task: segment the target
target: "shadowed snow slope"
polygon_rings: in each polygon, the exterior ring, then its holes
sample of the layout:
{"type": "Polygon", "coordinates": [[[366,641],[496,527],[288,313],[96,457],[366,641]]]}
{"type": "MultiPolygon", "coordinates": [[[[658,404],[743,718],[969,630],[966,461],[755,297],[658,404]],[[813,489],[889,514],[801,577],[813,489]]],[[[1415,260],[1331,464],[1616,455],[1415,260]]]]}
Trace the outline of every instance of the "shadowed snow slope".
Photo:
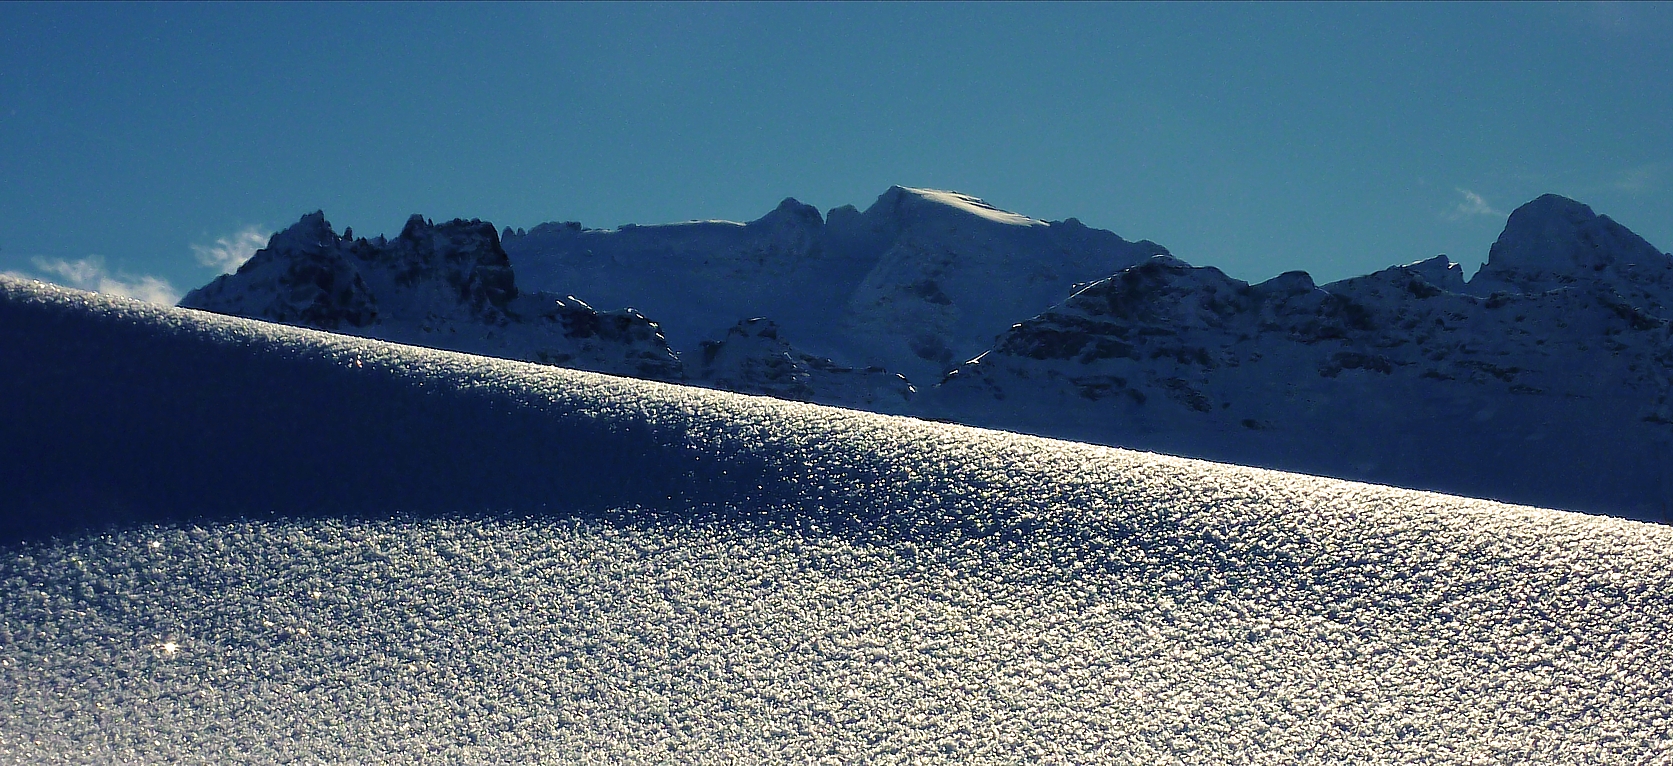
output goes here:
{"type": "Polygon", "coordinates": [[[0,547],[0,761],[616,762],[1646,763],[1670,756],[1673,528],[1258,470],[440,352],[146,304],[0,278],[0,472],[6,540],[0,547]]]}

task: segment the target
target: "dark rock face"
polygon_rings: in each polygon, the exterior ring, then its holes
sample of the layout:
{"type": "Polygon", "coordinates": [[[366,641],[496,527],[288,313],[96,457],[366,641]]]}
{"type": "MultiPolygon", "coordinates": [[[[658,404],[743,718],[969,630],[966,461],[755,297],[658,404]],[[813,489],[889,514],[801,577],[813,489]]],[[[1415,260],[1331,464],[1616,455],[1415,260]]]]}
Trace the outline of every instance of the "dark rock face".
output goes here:
{"type": "Polygon", "coordinates": [[[456,220],[436,226],[415,215],[410,217],[398,238],[386,248],[363,248],[367,262],[383,262],[397,272],[397,283],[416,284],[433,274],[441,273],[448,284],[457,290],[460,303],[478,312],[487,311],[489,306],[503,311],[518,294],[510,263],[491,224],[475,220],[456,220]]]}
{"type": "Polygon", "coordinates": [[[864,407],[885,412],[903,412],[916,390],[905,378],[878,367],[856,368],[838,364],[829,359],[806,354],[792,347],[781,335],[777,324],[767,318],[755,318],[738,322],[722,340],[703,342],[700,360],[691,372],[691,382],[737,392],[767,395],[785,399],[864,407]]]}
{"type": "MultiPolygon", "coordinates": [[[[334,330],[345,327],[362,327],[372,324],[378,317],[376,304],[363,280],[350,263],[332,253],[316,253],[313,257],[297,258],[286,266],[286,281],[293,285],[292,299],[289,303],[269,304],[266,318],[279,322],[334,330]]],[[[196,308],[201,306],[183,302],[184,306],[196,308]]]]}
{"type": "MultiPolygon", "coordinates": [[[[1390,375],[1406,367],[1431,380],[1514,383],[1533,366],[1552,374],[1565,374],[1559,350],[1586,351],[1586,335],[1602,343],[1626,333],[1658,337],[1668,331],[1668,321],[1634,306],[1598,294],[1567,291],[1530,294],[1495,293],[1485,298],[1453,292],[1431,282],[1419,265],[1397,267],[1318,288],[1304,274],[1292,273],[1252,286],[1210,268],[1192,267],[1170,257],[1159,257],[1084,288],[1055,309],[1015,325],[980,362],[967,365],[969,373],[983,374],[1004,359],[1069,362],[1092,369],[1113,364],[1132,368],[1114,378],[1159,381],[1205,378],[1220,368],[1260,365],[1276,380],[1311,372],[1330,379],[1352,369],[1390,375]],[[1262,360],[1275,356],[1313,359],[1305,365],[1276,365],[1262,360]],[[1540,360],[1531,364],[1506,364],[1484,357],[1540,360]],[[1164,361],[1168,376],[1152,369],[1164,361]]],[[[1649,353],[1642,367],[1647,371],[1660,367],[1661,353],[1649,353]]]]}
{"type": "MultiPolygon", "coordinates": [[[[1168,359],[1207,371],[1238,360],[1230,347],[1259,335],[1275,336],[1308,345],[1334,340],[1376,345],[1370,337],[1378,327],[1371,311],[1350,297],[1319,290],[1305,274],[1293,273],[1256,286],[1226,277],[1219,269],[1194,267],[1164,255],[1090,285],[1053,310],[1019,324],[1000,338],[997,352],[1043,360],[1073,360],[1085,365],[1108,359],[1147,360],[1168,359]]],[[[1438,293],[1417,274],[1401,273],[1398,279],[1438,293]]]]}
{"type": "Polygon", "coordinates": [[[398,314],[468,315],[497,324],[517,292],[509,262],[490,223],[458,220],[435,225],[416,215],[411,217],[396,240],[347,238],[337,235],[318,210],[274,237],[234,274],[224,275],[185,296],[179,305],[325,329],[368,326],[379,319],[379,297],[398,314]]]}
{"type": "Polygon", "coordinates": [[[539,314],[541,319],[561,325],[563,336],[573,342],[573,350],[558,352],[537,352],[535,361],[561,366],[574,367],[655,380],[678,381],[685,379],[683,365],[679,356],[669,349],[658,325],[632,308],[598,312],[572,296],[549,304],[539,314]],[[600,366],[600,359],[609,362],[600,366]]]}
{"type": "Polygon", "coordinates": [[[814,392],[811,367],[780,338],[777,326],[768,319],[757,318],[743,321],[729,331],[723,340],[705,342],[702,347],[702,356],[697,378],[726,390],[769,395],[781,398],[804,401],[810,400],[814,392]]]}
{"type": "Polygon", "coordinates": [[[331,330],[366,327],[379,318],[376,302],[349,254],[320,211],[304,216],[297,224],[275,236],[272,244],[241,265],[235,274],[223,275],[206,286],[186,294],[180,306],[231,313],[278,322],[331,330]],[[272,284],[270,289],[255,295],[238,287],[259,280],[272,284]]]}

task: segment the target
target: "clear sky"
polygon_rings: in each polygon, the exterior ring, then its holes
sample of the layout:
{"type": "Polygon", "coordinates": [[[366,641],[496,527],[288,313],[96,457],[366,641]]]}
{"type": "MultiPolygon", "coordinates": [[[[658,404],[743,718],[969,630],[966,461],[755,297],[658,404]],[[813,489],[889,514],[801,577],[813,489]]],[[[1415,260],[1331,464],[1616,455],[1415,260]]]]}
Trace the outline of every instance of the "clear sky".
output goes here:
{"type": "Polygon", "coordinates": [[[1673,249],[1673,5],[1665,4],[806,4],[110,4],[0,4],[0,268],[132,290],[148,276],[179,292],[212,279],[217,251],[240,250],[316,208],[361,235],[397,232],[407,215],[480,218],[517,228],[562,219],[599,227],[703,218],[756,219],[789,195],[819,207],[866,206],[891,184],[956,189],[1039,219],[1069,218],[1163,244],[1184,259],[1254,281],[1299,267],[1324,282],[1446,252],[1474,272],[1512,208],[1546,191],[1577,198],[1637,231],[1663,250],[1673,249]]]}

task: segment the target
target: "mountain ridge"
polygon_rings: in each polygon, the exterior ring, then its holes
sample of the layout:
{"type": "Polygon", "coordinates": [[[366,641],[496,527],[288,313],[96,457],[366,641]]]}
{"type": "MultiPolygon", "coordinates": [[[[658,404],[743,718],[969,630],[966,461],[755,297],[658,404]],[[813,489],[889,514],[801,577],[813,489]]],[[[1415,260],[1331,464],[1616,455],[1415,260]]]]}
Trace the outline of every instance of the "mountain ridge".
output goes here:
{"type": "Polygon", "coordinates": [[[545,225],[505,238],[504,245],[521,282],[536,289],[578,294],[601,306],[631,305],[665,324],[673,348],[690,352],[744,318],[770,316],[801,349],[857,366],[881,366],[915,380],[935,380],[948,366],[978,353],[1011,323],[1060,299],[1076,280],[1129,265],[1166,249],[1146,241],[1134,242],[1072,222],[1053,224],[1002,211],[966,194],[893,186],[863,211],[839,206],[821,218],[817,210],[789,198],[763,217],[744,224],[708,221],[589,230],[577,224],[545,225]],[[896,330],[904,325],[920,329],[905,335],[896,330]]]}
{"type": "Polygon", "coordinates": [[[239,269],[187,294],[178,305],[419,345],[667,380],[681,378],[680,364],[655,325],[633,309],[599,312],[575,297],[520,290],[492,224],[456,219],[439,225],[415,213],[396,238],[352,238],[352,229],[338,236],[319,210],[278,234],[239,269]]]}

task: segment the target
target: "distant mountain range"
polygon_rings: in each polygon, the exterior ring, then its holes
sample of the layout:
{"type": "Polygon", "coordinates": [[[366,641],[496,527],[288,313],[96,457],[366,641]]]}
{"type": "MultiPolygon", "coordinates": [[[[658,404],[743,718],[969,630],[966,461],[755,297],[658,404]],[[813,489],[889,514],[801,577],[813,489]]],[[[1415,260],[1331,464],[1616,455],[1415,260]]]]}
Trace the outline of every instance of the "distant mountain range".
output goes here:
{"type": "Polygon", "coordinates": [[[500,232],[482,221],[433,222],[415,215],[395,239],[339,236],[320,212],[303,217],[238,270],[188,294],[179,305],[399,342],[1409,487],[1667,521],[1673,509],[1673,257],[1581,203],[1547,194],[1515,210],[1481,271],[1469,280],[1445,256],[1320,286],[1301,271],[1253,285],[1180,261],[1154,242],[1129,240],[1075,221],[1046,222],[999,210],[963,193],[893,187],[863,212],[846,205],[823,214],[792,199],[750,223],[708,221],[602,230],[565,222],[500,232]]]}

